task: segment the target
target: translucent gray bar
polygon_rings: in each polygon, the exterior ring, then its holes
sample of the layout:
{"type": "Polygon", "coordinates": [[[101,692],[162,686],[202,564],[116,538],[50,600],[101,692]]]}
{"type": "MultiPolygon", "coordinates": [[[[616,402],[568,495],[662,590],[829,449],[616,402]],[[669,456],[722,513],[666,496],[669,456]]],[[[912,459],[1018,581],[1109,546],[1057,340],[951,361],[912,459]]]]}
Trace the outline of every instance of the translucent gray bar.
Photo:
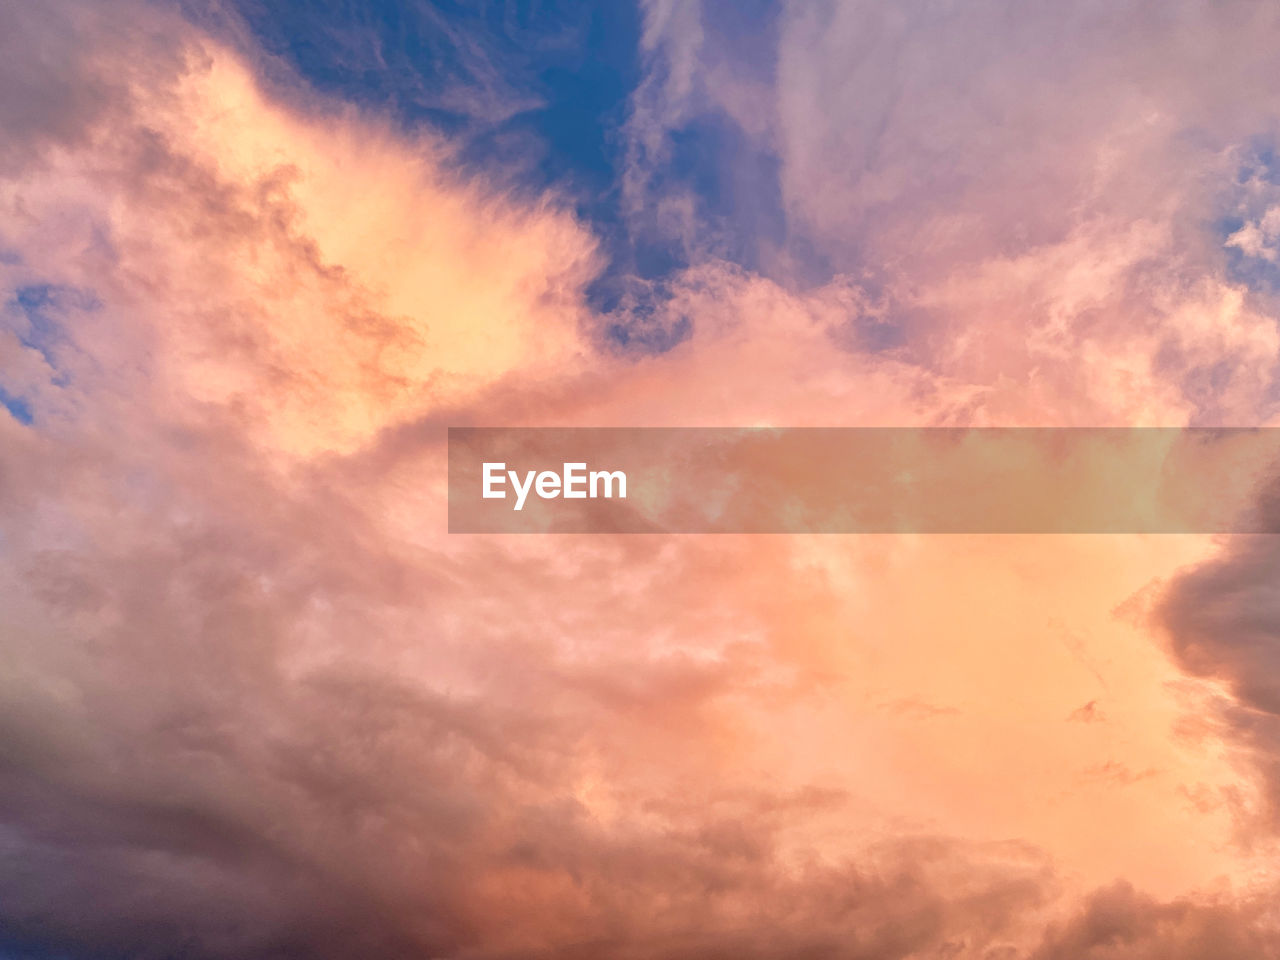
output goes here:
{"type": "Polygon", "coordinates": [[[449,429],[449,530],[461,533],[1280,533],[1280,428],[484,428],[462,427],[449,429]]]}

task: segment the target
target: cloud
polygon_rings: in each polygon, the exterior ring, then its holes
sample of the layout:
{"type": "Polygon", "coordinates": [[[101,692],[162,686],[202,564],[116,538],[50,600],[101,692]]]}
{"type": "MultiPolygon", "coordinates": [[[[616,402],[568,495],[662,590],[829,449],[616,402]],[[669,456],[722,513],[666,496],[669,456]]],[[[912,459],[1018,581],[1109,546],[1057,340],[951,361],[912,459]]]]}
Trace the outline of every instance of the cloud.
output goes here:
{"type": "MultiPolygon", "coordinates": [[[[44,99],[37,113],[9,112],[0,199],[5,300],[0,377],[31,410],[30,424],[0,414],[0,646],[0,947],[37,956],[722,956],[973,957],[1186,955],[1219,928],[1244,957],[1275,943],[1250,899],[1254,860],[1231,845],[1232,811],[1208,801],[1240,786],[1215,737],[1199,744],[1174,737],[1185,678],[1117,604],[1207,553],[1199,541],[654,538],[456,538],[443,533],[444,428],[448,423],[824,424],[1180,421],[1263,406],[1276,343],[1266,306],[1219,274],[1171,277],[1149,263],[1183,249],[1185,219],[1081,218],[1015,243],[931,219],[959,208],[1004,222],[1018,207],[933,177],[948,148],[969,143],[961,123],[915,160],[887,102],[882,160],[867,123],[839,114],[809,139],[805,90],[860,88],[837,72],[859,17],[911,47],[906,28],[861,5],[781,19],[777,97],[802,103],[743,130],[779,154],[788,210],[840,273],[810,286],[707,253],[621,317],[592,315],[585,291],[603,265],[594,234],[555,193],[532,198],[451,169],[451,145],[304,89],[266,93],[250,59],[150,4],[112,15],[69,3],[5,13],[15,74],[44,99]],[[877,230],[871,181],[837,182],[853,154],[904,218],[877,230]],[[1232,388],[1195,396],[1189,372],[1223,365],[1232,388]],[[619,322],[662,349],[626,350],[602,331],[619,322]],[[1063,723],[1103,690],[1107,723],[1063,723]],[[802,65],[795,44],[822,26],[833,40],[802,65]],[[904,236],[942,237],[910,257],[904,236]],[[860,272],[853,246],[884,269],[860,272]],[[1219,901],[1201,889],[1224,876],[1219,901]]],[[[770,77],[697,80],[699,63],[733,64],[713,24],[677,6],[652,19],[649,43],[678,29],[686,36],[652,117],[665,124],[663,100],[716,95],[734,117],[770,77]]],[[[1185,644],[1185,668],[1234,682],[1236,707],[1265,702],[1258,651],[1185,644]]],[[[1038,142],[1006,162],[1027,182],[1079,163],[1038,142]]],[[[1004,155],[979,143],[959,158],[962,172],[1004,155]]],[[[991,81],[1017,95],[1019,57],[991,81]]],[[[1043,131],[1028,105],[1018,137],[1043,131]]]]}
{"type": "MultiPolygon", "coordinates": [[[[1275,340],[1271,291],[1228,268],[1224,241],[1243,250],[1276,200],[1270,178],[1257,173],[1260,145],[1274,142],[1280,89],[1261,63],[1278,27],[1267,9],[1247,4],[1209,10],[1197,4],[1173,4],[1156,13],[1136,3],[1084,11],[1037,3],[1010,17],[998,3],[942,9],[924,4],[831,3],[783,5],[748,55],[737,48],[734,13],[713,3],[648,4],[656,77],[683,76],[681,83],[645,87],[632,124],[644,157],[634,164],[653,209],[669,203],[688,210],[688,184],[645,173],[707,116],[735,126],[752,146],[726,151],[722,163],[748,165],[755,149],[776,159],[774,182],[757,186],[757,196],[776,190],[784,227],[772,253],[751,266],[788,287],[807,289],[841,278],[864,287],[879,304],[878,341],[935,372],[1010,392],[1036,410],[1033,422],[1062,418],[1079,424],[1245,423],[1274,416],[1275,340]],[[1243,212],[1246,220],[1232,240],[1209,226],[1243,212]]],[[[995,398],[983,405],[993,422],[1028,423],[1028,415],[995,398]]],[[[702,237],[700,254],[725,256],[714,240],[702,237]]]]}
{"type": "MultiPolygon", "coordinates": [[[[100,361],[112,348],[93,337],[119,339],[122,326],[154,350],[156,389],[175,391],[257,423],[278,445],[304,452],[347,447],[360,438],[533,362],[561,366],[576,348],[580,288],[594,270],[593,239],[553,206],[517,208],[496,193],[454,182],[438,162],[442,152],[425,136],[409,150],[394,147],[391,129],[334,107],[305,117],[268,103],[241,61],[187,29],[171,25],[171,62],[114,97],[110,119],[85,120],[82,150],[63,152],[46,168],[34,167],[9,183],[7,245],[22,251],[22,261],[8,267],[9,283],[54,282],[90,291],[105,304],[94,323],[78,329],[76,347],[108,369],[60,371],[77,382],[118,372],[100,361]]],[[[109,100],[115,88],[87,79],[75,88],[109,100]]]]}
{"type": "Polygon", "coordinates": [[[1236,903],[1209,900],[1156,903],[1122,882],[1094,894],[1073,920],[1053,929],[1032,956],[1036,960],[1093,960],[1106,957],[1110,960],[1141,960],[1159,958],[1187,960],[1225,956],[1249,958],[1270,956],[1276,947],[1275,932],[1265,921],[1265,904],[1260,901],[1236,903]]]}
{"type": "MultiPolygon", "coordinates": [[[[1280,824],[1280,770],[1277,766],[1277,738],[1280,734],[1280,691],[1273,678],[1280,642],[1277,632],[1280,598],[1274,587],[1280,556],[1269,536],[1231,538],[1211,561],[1186,570],[1171,584],[1160,608],[1160,620],[1167,633],[1171,654],[1186,673],[1212,682],[1221,693],[1208,701],[1211,710],[1205,722],[1231,743],[1244,769],[1251,772],[1258,794],[1254,801],[1243,803],[1244,831],[1253,841],[1265,843],[1280,824]]],[[[1244,795],[1253,800],[1252,789],[1244,795]]]]}

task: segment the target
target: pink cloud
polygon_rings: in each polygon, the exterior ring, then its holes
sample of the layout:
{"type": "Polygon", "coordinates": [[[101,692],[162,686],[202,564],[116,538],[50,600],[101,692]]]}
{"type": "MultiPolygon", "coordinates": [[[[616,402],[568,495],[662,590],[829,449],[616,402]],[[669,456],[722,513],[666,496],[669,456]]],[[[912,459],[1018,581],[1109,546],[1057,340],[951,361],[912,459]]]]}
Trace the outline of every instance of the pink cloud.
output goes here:
{"type": "MultiPolygon", "coordinates": [[[[898,274],[882,297],[847,275],[806,291],[706,257],[676,278],[656,325],[691,320],[690,339],[653,357],[607,349],[583,291],[601,265],[594,236],[555,196],[529,200],[447,171],[447,146],[300,90],[289,104],[264,93],[250,63],[186,23],[139,5],[140,33],[117,30],[89,5],[7,13],[24,83],[49,95],[40,123],[7,113],[0,228],[21,257],[0,267],[6,294],[41,282],[80,292],[44,306],[57,337],[39,349],[12,310],[0,340],[0,372],[32,403],[34,424],[0,416],[0,638],[8,663],[0,687],[0,917],[14,947],[127,956],[146,950],[202,956],[1031,957],[1206,957],[1211,938],[1242,959],[1274,950],[1255,850],[1238,847],[1232,807],[1186,799],[1249,792],[1273,753],[1267,735],[1236,719],[1197,742],[1176,736],[1178,721],[1206,695],[1186,674],[1218,680],[1237,711],[1265,697],[1262,644],[1224,646],[1202,603],[1167,608],[1186,629],[1170,663],[1141,608],[1152,583],[1212,553],[1200,539],[450,538],[444,531],[444,427],[450,423],[673,424],[1182,423],[1199,416],[1264,417],[1277,343],[1267,305],[1220,272],[1179,262],[1196,180],[1230,166],[1220,158],[1179,174],[1166,121],[1125,133],[1152,85],[1193,118],[1234,93],[1224,79],[1204,93],[1144,53],[1141,77],[1097,125],[1087,100],[1053,122],[1016,98],[1026,58],[997,59],[989,77],[949,38],[950,70],[993,101],[902,91],[904,116],[870,76],[829,75],[868,10],[860,4],[787,19],[776,97],[789,209],[835,250],[856,233],[898,274]],[[962,146],[959,170],[1001,163],[1011,195],[930,185],[930,158],[962,146]],[[903,350],[866,350],[848,325],[901,312],[917,325],[903,350]],[[1021,154],[970,140],[983,109],[1014,110],[1021,154]],[[865,88],[877,89],[883,156],[851,112],[865,88]],[[1220,364],[1233,375],[1211,404],[1195,394],[1194,371],[1220,364]],[[1066,178],[1068,191],[1016,233],[1026,202],[1066,178]],[[808,99],[818,89],[850,90],[846,112],[826,118],[808,99]],[[1127,201],[1149,157],[1163,158],[1150,191],[1127,201]],[[1105,694],[1106,723],[1063,723],[1105,694]],[[830,38],[806,64],[798,46],[823,24],[830,38]],[[1221,756],[1223,745],[1244,745],[1254,767],[1221,756]],[[1074,177],[1093,169],[1100,196],[1074,177]]],[[[1125,32],[1086,76],[1085,93],[1104,100],[1125,32]]],[[[1253,22],[1227,26],[1254,60],[1267,35],[1253,22]]],[[[1265,86],[1265,78],[1235,66],[1226,76],[1265,86]]],[[[650,40],[686,15],[672,6],[650,40]]],[[[1189,38],[1184,63],[1204,62],[1189,38]]]]}

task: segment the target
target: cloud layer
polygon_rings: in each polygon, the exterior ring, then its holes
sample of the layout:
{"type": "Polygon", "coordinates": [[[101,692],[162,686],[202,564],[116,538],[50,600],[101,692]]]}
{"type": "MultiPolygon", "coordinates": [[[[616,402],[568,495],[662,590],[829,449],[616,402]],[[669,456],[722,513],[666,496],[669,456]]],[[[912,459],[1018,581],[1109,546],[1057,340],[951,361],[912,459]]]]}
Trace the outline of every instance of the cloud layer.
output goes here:
{"type": "Polygon", "coordinates": [[[562,194],[512,189],[507,171],[462,171],[452,142],[280,79],[281,64],[167,7],[57,3],[0,9],[0,195],[0,400],[0,892],[0,951],[19,957],[791,957],[1147,960],[1274,956],[1274,693],[1266,679],[1276,611],[1267,594],[1275,553],[1260,539],[1217,545],[1193,538],[450,537],[444,533],[445,427],[451,424],[711,425],[1260,423],[1271,418],[1278,342],[1268,279],[1270,228],[1275,14],[1259,4],[1085,8],[829,4],[773,11],[765,40],[751,42],[721,4],[655,3],[645,8],[646,77],[632,96],[620,184],[636,232],[677,241],[689,265],[660,278],[638,276],[612,311],[593,312],[588,287],[609,267],[598,235],[562,194]],[[751,204],[693,187],[665,165],[698,135],[725,168],[755,156],[733,196],[758,195],[751,255],[728,242],[751,204]]]}

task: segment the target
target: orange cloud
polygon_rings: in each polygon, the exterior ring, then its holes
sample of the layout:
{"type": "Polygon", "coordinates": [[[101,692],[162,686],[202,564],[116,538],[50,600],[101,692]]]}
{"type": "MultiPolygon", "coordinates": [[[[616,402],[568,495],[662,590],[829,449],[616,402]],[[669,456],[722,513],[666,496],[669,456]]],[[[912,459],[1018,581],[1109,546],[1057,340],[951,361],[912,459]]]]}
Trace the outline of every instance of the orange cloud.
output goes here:
{"type": "MultiPolygon", "coordinates": [[[[1215,606],[1157,604],[1163,582],[1216,549],[1202,538],[451,537],[444,532],[444,426],[455,423],[756,425],[1181,423],[1207,415],[1263,417],[1277,342],[1268,311],[1222,274],[1180,281],[1146,264],[1180,248],[1179,222],[1106,219],[1003,251],[981,231],[971,259],[947,260],[969,235],[965,220],[931,222],[920,269],[875,292],[848,274],[806,291],[706,257],[674,279],[654,325],[690,324],[691,336],[663,354],[634,356],[611,346],[583,291],[601,265],[594,236],[554,198],[517,197],[451,170],[446,144],[304,92],[287,104],[262,92],[251,63],[184,22],[138,7],[146,38],[122,37],[87,7],[60,4],[55,15],[6,13],[29,44],[61,30],[76,83],[49,130],[26,131],[0,182],[6,300],[38,284],[64,292],[5,316],[0,371],[33,405],[33,424],[0,415],[0,640],[11,664],[0,682],[0,914],[12,943],[79,954],[190,950],[201,956],[708,956],[1202,957],[1215,936],[1242,957],[1267,956],[1277,941],[1258,899],[1274,889],[1266,830],[1247,818],[1268,798],[1271,740],[1250,722],[1267,704],[1259,645],[1222,646],[1215,606]],[[910,338],[901,348],[869,348],[858,331],[903,316],[910,338]],[[1217,364],[1237,375],[1210,406],[1195,397],[1194,372],[1217,364]],[[1228,722],[1188,735],[1186,715],[1226,697],[1228,722]],[[1184,629],[1167,657],[1152,611],[1184,629]]],[[[785,144],[789,197],[832,238],[844,236],[845,193],[819,194],[844,158],[801,130],[785,144]]],[[[891,167],[851,187],[854,207],[922,188],[894,181],[891,167]]],[[[811,81],[783,76],[787,97],[811,81]]]]}

